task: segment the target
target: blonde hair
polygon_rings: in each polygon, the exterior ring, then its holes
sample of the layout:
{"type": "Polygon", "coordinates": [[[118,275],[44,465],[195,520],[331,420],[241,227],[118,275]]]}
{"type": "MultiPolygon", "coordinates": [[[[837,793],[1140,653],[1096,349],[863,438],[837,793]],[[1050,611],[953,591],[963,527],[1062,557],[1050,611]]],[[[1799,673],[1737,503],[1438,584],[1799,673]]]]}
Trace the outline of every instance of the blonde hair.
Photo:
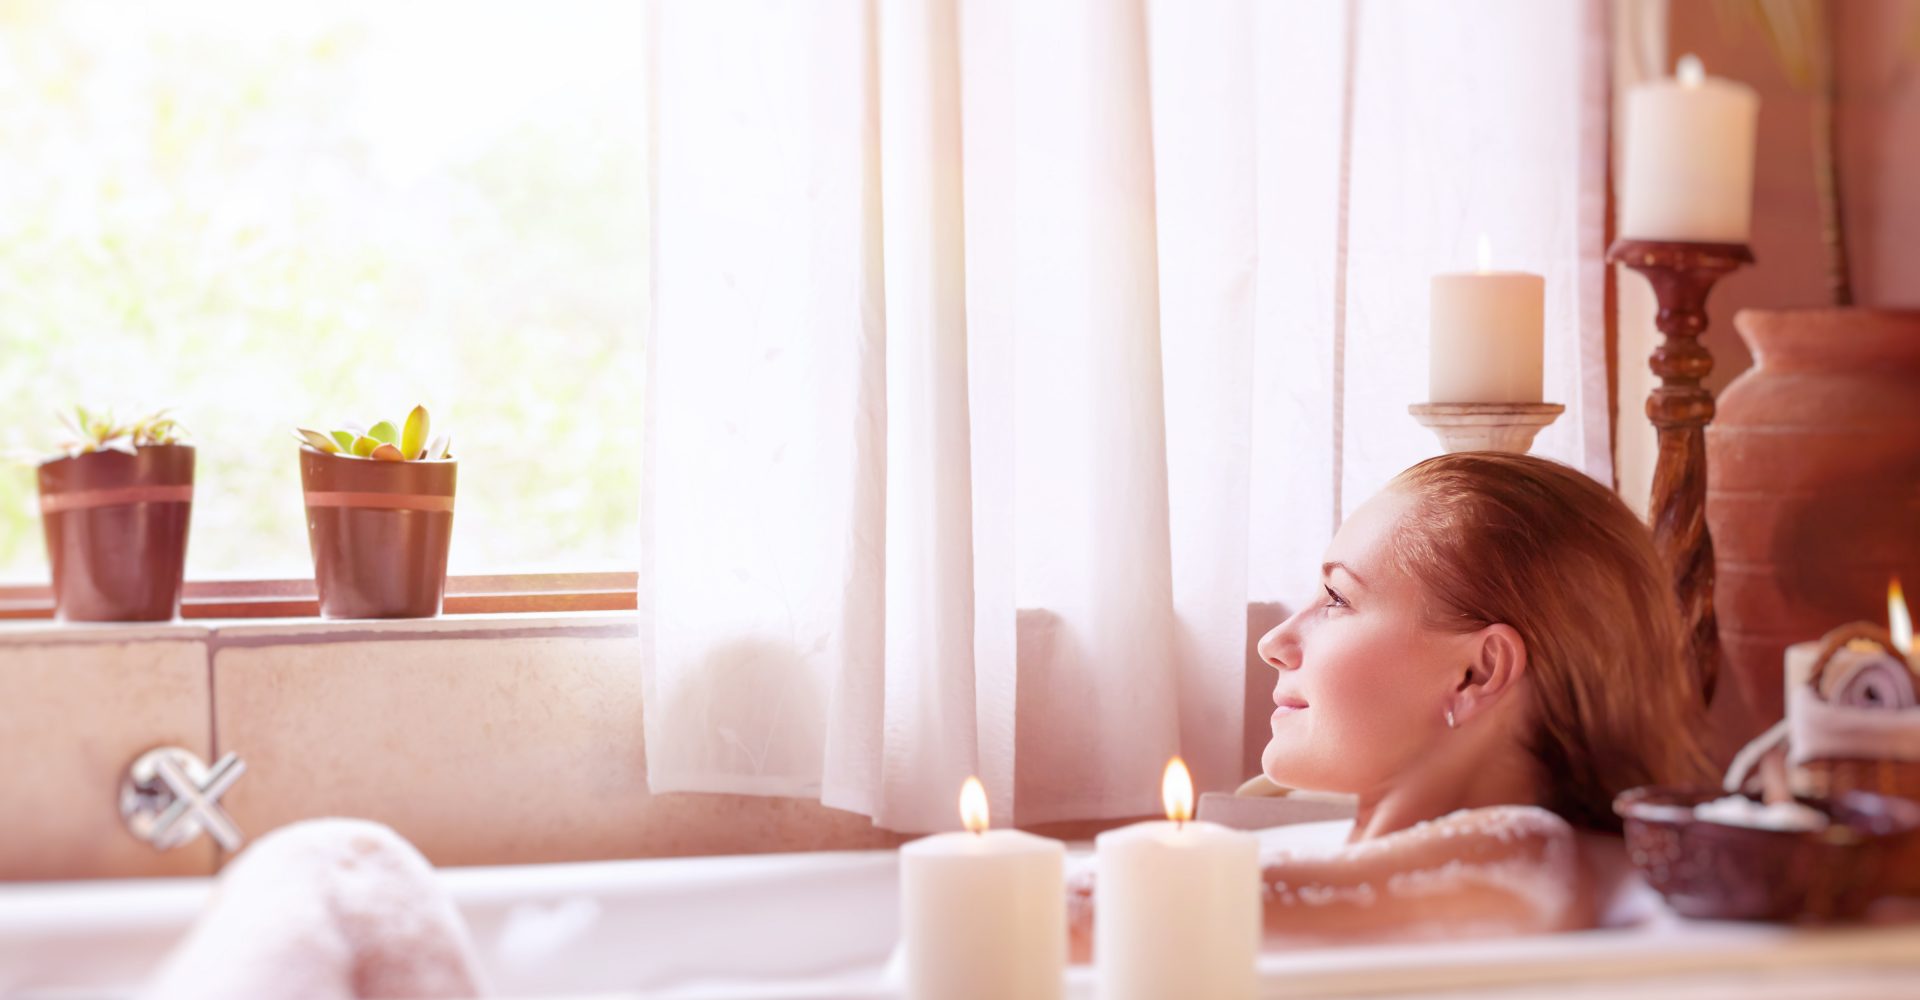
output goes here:
{"type": "Polygon", "coordinates": [[[1500,622],[1517,630],[1527,647],[1533,730],[1528,747],[1540,767],[1543,804],[1577,826],[1616,831],[1620,825],[1610,806],[1615,794],[1640,784],[1695,783],[1708,769],[1700,738],[1704,701],[1683,652],[1683,626],[1675,596],[1647,528],[1613,492],[1570,467],[1530,456],[1470,451],[1432,458],[1404,471],[1391,485],[1414,501],[1396,537],[1397,556],[1430,593],[1429,619],[1439,628],[1466,633],[1500,622]]]}

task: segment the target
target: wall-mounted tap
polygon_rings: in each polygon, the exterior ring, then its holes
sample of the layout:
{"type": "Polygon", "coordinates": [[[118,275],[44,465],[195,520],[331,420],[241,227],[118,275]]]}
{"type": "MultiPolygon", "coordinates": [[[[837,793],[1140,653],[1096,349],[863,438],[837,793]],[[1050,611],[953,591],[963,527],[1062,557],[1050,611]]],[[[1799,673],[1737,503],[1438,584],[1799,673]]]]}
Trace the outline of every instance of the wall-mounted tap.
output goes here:
{"type": "Polygon", "coordinates": [[[191,751],[176,747],[162,747],[145,752],[130,765],[121,785],[119,801],[121,813],[131,833],[162,851],[189,844],[203,829],[228,853],[237,851],[246,839],[217,801],[245,771],[245,764],[235,753],[226,753],[210,768],[191,751]]]}

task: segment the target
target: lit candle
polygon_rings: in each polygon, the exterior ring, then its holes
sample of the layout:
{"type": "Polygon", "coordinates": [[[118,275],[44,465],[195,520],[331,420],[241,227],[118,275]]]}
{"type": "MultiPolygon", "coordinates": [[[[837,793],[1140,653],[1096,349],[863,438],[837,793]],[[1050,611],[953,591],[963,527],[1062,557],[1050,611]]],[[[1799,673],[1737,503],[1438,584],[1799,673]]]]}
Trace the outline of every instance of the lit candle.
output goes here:
{"type": "Polygon", "coordinates": [[[902,926],[908,997],[923,1000],[1002,997],[1012,1000],[1057,1000],[1061,995],[1067,943],[1063,868],[1064,848],[1061,842],[1013,830],[989,830],[986,793],[977,778],[969,778],[961,791],[960,810],[966,832],[938,834],[901,847],[902,926]]]}
{"type": "Polygon", "coordinates": [[[1138,824],[1101,834],[1096,839],[1094,950],[1098,996],[1105,1000],[1164,1000],[1171,997],[1205,997],[1214,1000],[1239,1000],[1256,995],[1255,958],[1260,940],[1261,900],[1257,837],[1214,824],[1192,821],[1193,787],[1185,765],[1176,757],[1168,766],[1162,785],[1168,820],[1138,824]]]}
{"type": "Polygon", "coordinates": [[[1910,613],[1899,578],[1895,577],[1890,581],[1888,590],[1889,624],[1890,637],[1895,647],[1904,655],[1912,656],[1913,628],[1910,613]]]}
{"type": "Polygon", "coordinates": [[[1437,274],[1431,280],[1430,358],[1430,403],[1537,403],[1542,401],[1542,350],[1545,280],[1539,275],[1521,272],[1497,272],[1490,270],[1491,249],[1484,234],[1479,243],[1479,269],[1473,273],[1437,274]]]}
{"type": "Polygon", "coordinates": [[[1699,59],[1689,54],[1680,60],[1675,77],[1634,85],[1627,100],[1620,235],[1629,239],[1745,243],[1750,229],[1758,97],[1752,88],[1729,80],[1706,77],[1699,59]]]}

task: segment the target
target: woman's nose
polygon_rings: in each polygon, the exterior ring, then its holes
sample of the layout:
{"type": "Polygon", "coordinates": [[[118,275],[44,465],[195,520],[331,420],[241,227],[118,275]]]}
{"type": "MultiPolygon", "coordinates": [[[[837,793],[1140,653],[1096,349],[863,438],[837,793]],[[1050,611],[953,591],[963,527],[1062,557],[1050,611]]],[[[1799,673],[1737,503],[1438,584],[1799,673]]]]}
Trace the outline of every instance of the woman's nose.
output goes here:
{"type": "Polygon", "coordinates": [[[1290,617],[1287,621],[1267,632],[1257,644],[1257,652],[1267,664],[1278,670],[1290,670],[1297,669],[1300,661],[1297,637],[1293,629],[1295,618],[1290,617]]]}

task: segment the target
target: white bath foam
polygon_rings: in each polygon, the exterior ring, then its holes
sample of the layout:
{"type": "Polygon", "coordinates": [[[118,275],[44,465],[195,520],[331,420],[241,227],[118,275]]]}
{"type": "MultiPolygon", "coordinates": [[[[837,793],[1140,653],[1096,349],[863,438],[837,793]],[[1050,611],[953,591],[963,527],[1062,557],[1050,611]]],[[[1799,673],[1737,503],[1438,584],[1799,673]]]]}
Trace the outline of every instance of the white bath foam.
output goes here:
{"type": "Polygon", "coordinates": [[[1694,806],[1693,813],[1695,819],[1725,825],[1756,829],[1791,832],[1812,832],[1824,829],[1830,824],[1829,818],[1818,810],[1798,802],[1784,801],[1764,804],[1740,795],[1730,795],[1694,806]]]}
{"type": "Polygon", "coordinates": [[[388,827],[363,820],[322,819],[297,822],[264,835],[224,869],[206,908],[139,995],[145,1000],[246,1000],[268,996],[294,996],[324,1000],[361,996],[464,997],[485,994],[473,941],[460,914],[423,855],[388,827]]]}

